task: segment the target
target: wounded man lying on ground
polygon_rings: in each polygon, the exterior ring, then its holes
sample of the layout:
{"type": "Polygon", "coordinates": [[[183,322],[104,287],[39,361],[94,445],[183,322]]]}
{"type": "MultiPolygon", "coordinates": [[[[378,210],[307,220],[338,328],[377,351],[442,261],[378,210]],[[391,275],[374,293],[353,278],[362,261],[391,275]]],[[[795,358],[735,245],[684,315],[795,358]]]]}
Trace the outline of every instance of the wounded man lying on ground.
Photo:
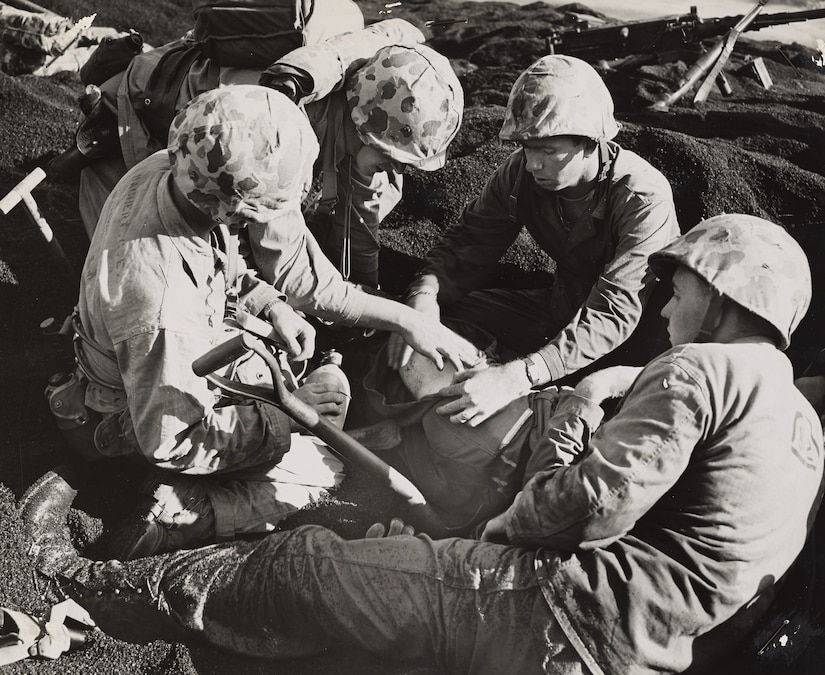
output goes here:
{"type": "Polygon", "coordinates": [[[324,527],[310,526],[270,534],[258,541],[232,542],[132,561],[94,562],[79,556],[70,541],[65,519],[75,492],[58,472],[49,473],[23,495],[20,517],[38,570],[89,610],[102,628],[124,639],[201,639],[239,653],[283,658],[316,653],[332,645],[352,645],[386,657],[439,666],[449,673],[627,673],[702,672],[745,637],[763,613],[802,547],[818,503],[823,470],[822,431],[815,411],[794,386],[791,365],[782,352],[810,303],[810,271],[802,248],[780,227],[753,216],[725,215],[707,220],[650,258],[659,277],[673,281],[674,295],[664,312],[673,348],[649,363],[632,383],[607,371],[586,377],[573,391],[562,395],[552,417],[533,422],[542,428],[528,466],[529,480],[507,511],[489,521],[479,541],[454,538],[437,540],[402,532],[397,536],[346,541],[324,527]],[[628,388],[616,415],[601,425],[599,402],[628,388]]]}

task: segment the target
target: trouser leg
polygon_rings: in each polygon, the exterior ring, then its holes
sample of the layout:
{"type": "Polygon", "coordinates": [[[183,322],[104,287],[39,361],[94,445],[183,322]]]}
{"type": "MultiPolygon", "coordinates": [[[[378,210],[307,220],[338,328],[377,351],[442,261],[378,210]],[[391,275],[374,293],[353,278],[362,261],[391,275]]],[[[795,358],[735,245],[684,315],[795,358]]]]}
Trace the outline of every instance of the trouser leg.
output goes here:
{"type": "Polygon", "coordinates": [[[244,534],[261,534],[271,531],[287,517],[319,500],[340,483],[343,477],[343,465],[319,439],[294,433],[290,448],[276,466],[249,469],[229,475],[191,476],[160,470],[153,470],[145,481],[141,491],[148,499],[140,500],[135,511],[117,530],[110,548],[110,554],[124,560],[221,541],[228,541],[244,534]]]}
{"type": "Polygon", "coordinates": [[[212,541],[227,541],[244,534],[258,534],[271,531],[287,517],[319,500],[340,484],[343,477],[343,465],[324,444],[313,437],[293,433],[289,450],[274,467],[247,470],[230,474],[199,477],[182,476],[166,472],[157,471],[149,484],[159,483],[169,488],[160,492],[153,487],[151,492],[158,503],[160,511],[172,517],[205,498],[208,502],[210,513],[202,512],[213,520],[214,538],[173,543],[183,546],[212,541]]]}
{"type": "Polygon", "coordinates": [[[258,657],[289,658],[316,653],[337,642],[395,659],[434,665],[453,673],[554,673],[570,675],[583,673],[581,662],[561,631],[543,597],[534,572],[532,551],[459,539],[432,541],[424,536],[346,541],[322,527],[306,526],[295,530],[271,535],[258,542],[235,542],[126,562],[113,561],[98,563],[70,556],[52,575],[62,590],[86,608],[105,632],[133,641],[195,637],[222,648],[258,657]]]}
{"type": "Polygon", "coordinates": [[[526,440],[531,424],[532,410],[526,397],[521,397],[478,426],[472,427],[451,423],[447,417],[437,414],[433,405],[417,423],[402,427],[401,443],[383,455],[387,462],[409,477],[439,514],[443,522],[451,527],[462,528],[457,534],[465,532],[478,523],[506,509],[521,486],[523,469],[527,458],[526,440]]]}
{"type": "Polygon", "coordinates": [[[324,252],[348,280],[375,288],[379,285],[378,265],[380,248],[379,237],[379,225],[400,200],[403,181],[401,174],[378,172],[369,176],[360,173],[355,165],[344,162],[338,168],[338,203],[332,217],[308,224],[324,252]]]}
{"type": "Polygon", "coordinates": [[[205,569],[195,577],[216,580],[170,606],[173,611],[197,611],[207,640],[233,640],[227,646],[278,655],[278,649],[308,649],[317,635],[317,648],[338,642],[392,658],[430,664],[456,672],[481,673],[544,672],[579,673],[579,660],[558,628],[541,593],[533,569],[533,555],[529,551],[459,539],[433,541],[424,536],[346,541],[321,527],[309,526],[269,536],[235,563],[212,572],[205,569]],[[227,621],[232,621],[232,630],[227,633],[227,621]]]}

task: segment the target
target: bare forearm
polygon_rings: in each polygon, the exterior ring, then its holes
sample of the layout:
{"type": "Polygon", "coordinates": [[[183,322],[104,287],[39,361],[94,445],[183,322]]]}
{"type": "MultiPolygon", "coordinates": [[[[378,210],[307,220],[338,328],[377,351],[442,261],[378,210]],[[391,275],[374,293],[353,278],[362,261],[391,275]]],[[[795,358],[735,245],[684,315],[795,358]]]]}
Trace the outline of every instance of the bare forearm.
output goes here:
{"type": "Polygon", "coordinates": [[[356,324],[361,327],[401,333],[408,331],[414,322],[420,319],[420,313],[414,309],[398,302],[377,296],[368,295],[361,315],[356,324]]]}

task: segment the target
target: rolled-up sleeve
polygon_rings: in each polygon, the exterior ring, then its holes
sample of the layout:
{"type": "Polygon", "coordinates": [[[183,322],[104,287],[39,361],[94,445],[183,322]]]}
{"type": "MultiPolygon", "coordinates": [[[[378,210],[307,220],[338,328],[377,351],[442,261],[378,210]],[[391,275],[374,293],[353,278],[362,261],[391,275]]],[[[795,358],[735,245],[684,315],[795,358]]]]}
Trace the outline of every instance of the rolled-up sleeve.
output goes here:
{"type": "Polygon", "coordinates": [[[412,45],[424,42],[425,38],[419,29],[403,19],[389,19],[374,24],[362,30],[345,33],[331,37],[323,41],[301,47],[292,51],[267,68],[261,75],[260,83],[266,86],[281,75],[296,75],[300,77],[308,77],[311,81],[311,91],[305,92],[299,103],[304,104],[319,100],[341,86],[348,74],[360,67],[379,50],[390,45],[412,45]]]}
{"type": "Polygon", "coordinates": [[[252,223],[248,225],[249,241],[253,258],[263,279],[280,291],[292,307],[327,320],[331,320],[348,325],[354,325],[363,314],[365,299],[351,284],[346,283],[340,273],[323,253],[316,240],[307,228],[300,212],[289,212],[277,220],[264,225],[252,223]]]}

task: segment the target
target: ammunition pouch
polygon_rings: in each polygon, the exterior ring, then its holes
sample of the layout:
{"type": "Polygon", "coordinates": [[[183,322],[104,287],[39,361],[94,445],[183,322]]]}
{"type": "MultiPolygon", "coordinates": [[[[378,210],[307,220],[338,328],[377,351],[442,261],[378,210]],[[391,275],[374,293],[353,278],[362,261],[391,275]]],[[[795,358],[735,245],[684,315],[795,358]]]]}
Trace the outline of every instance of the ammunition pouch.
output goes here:
{"type": "Polygon", "coordinates": [[[87,407],[85,403],[85,395],[88,381],[78,369],[73,372],[61,372],[50,377],[45,393],[49,408],[66,443],[88,461],[101,460],[101,455],[96,452],[94,438],[95,431],[102,418],[102,414],[87,407]]]}

